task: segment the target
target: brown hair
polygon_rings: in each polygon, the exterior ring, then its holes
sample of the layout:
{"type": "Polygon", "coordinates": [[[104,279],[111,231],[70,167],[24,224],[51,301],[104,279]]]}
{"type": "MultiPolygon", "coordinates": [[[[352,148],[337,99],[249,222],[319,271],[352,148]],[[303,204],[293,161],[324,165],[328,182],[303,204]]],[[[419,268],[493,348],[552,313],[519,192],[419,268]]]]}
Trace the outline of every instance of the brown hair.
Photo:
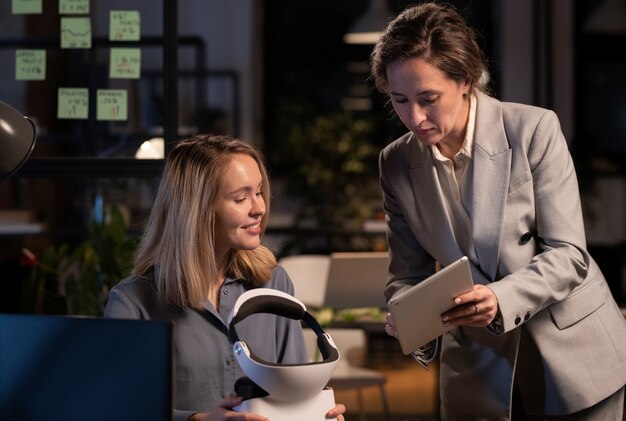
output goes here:
{"type": "MultiPolygon", "coordinates": [[[[144,276],[153,269],[158,297],[168,304],[184,308],[202,308],[211,294],[219,287],[218,278],[220,269],[215,259],[215,202],[221,184],[233,154],[246,154],[257,162],[262,175],[262,192],[266,200],[266,212],[261,221],[262,231],[266,227],[269,214],[270,189],[268,175],[260,152],[245,142],[225,136],[198,135],[179,142],[168,156],[148,223],[135,257],[133,275],[144,276]]],[[[253,250],[231,250],[227,258],[224,273],[228,276],[245,279],[257,287],[268,281],[276,264],[274,254],[263,245],[253,250]]]]}
{"type": "Polygon", "coordinates": [[[423,58],[454,81],[468,81],[471,89],[486,91],[487,79],[486,60],[476,41],[476,32],[468,26],[462,16],[452,6],[430,2],[407,8],[390,23],[372,51],[370,58],[371,72],[376,87],[382,94],[388,94],[388,84],[386,69],[391,62],[409,58],[423,58]]]}

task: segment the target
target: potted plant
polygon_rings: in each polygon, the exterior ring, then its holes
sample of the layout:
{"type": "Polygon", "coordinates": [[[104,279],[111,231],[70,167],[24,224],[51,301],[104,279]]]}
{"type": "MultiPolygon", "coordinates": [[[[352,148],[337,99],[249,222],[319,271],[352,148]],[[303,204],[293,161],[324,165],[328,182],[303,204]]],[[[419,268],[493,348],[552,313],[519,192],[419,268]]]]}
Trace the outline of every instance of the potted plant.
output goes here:
{"type": "Polygon", "coordinates": [[[358,118],[350,112],[342,111],[325,114],[310,115],[303,109],[292,105],[286,106],[278,125],[276,145],[272,150],[270,155],[271,165],[280,169],[286,180],[285,195],[297,199],[297,207],[294,211],[294,228],[313,228],[330,231],[353,231],[362,229],[364,220],[373,218],[380,205],[381,194],[379,189],[377,160],[380,148],[372,142],[373,125],[370,121],[358,118]]]}
{"type": "Polygon", "coordinates": [[[136,240],[128,237],[127,225],[122,214],[117,206],[111,206],[106,212],[101,223],[92,220],[89,227],[87,238],[73,249],[66,242],[58,246],[51,245],[45,248],[39,257],[26,248],[23,251],[31,267],[30,275],[24,284],[23,295],[23,306],[26,311],[43,314],[64,314],[98,316],[102,315],[109,289],[129,273],[132,263],[132,258],[136,245],[136,240]]]}

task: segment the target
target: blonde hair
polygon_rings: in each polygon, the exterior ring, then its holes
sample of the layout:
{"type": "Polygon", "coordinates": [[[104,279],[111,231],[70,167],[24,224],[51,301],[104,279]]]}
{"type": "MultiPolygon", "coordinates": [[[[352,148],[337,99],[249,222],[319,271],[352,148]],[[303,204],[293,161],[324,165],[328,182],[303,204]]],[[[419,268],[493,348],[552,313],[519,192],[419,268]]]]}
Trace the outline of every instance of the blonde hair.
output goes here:
{"type": "MultiPolygon", "coordinates": [[[[245,142],[225,136],[198,135],[179,142],[168,156],[147,226],[135,256],[133,274],[137,276],[145,276],[153,269],[157,294],[166,304],[184,308],[201,309],[219,286],[219,269],[215,256],[215,201],[226,171],[234,154],[244,154],[253,158],[258,164],[262,177],[262,193],[266,200],[266,212],[261,221],[262,233],[266,228],[269,211],[270,188],[268,175],[259,151],[245,142]]],[[[275,255],[262,245],[252,250],[230,250],[224,268],[225,275],[238,279],[245,279],[255,286],[263,285],[269,280],[276,263],[275,255]]]]}

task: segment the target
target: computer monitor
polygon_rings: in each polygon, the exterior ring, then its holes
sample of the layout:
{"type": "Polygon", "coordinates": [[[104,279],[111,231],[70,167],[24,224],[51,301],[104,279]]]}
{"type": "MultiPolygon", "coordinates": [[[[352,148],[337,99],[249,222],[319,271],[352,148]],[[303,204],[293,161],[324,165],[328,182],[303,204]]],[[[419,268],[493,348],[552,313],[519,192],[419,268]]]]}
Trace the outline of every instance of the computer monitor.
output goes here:
{"type": "Polygon", "coordinates": [[[172,420],[172,323],[164,321],[121,320],[80,317],[0,314],[0,420],[98,420],[102,421],[140,419],[155,421],[172,420]]]}
{"type": "Polygon", "coordinates": [[[338,252],[331,254],[325,301],[323,305],[339,309],[344,308],[375,307],[386,308],[387,304],[385,299],[384,292],[388,276],[389,256],[388,252],[338,252]]]}

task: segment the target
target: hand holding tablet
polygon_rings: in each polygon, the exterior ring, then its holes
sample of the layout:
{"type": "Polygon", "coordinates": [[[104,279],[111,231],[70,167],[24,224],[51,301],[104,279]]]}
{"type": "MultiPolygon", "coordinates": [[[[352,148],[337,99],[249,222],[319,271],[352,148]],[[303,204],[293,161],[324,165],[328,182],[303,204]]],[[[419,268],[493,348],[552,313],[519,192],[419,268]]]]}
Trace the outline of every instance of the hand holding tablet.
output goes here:
{"type": "Polygon", "coordinates": [[[453,326],[445,326],[441,320],[441,314],[456,306],[453,298],[474,288],[468,258],[464,257],[450,264],[423,281],[412,287],[395,294],[389,301],[389,310],[393,318],[397,335],[403,354],[407,355],[451,329],[453,326]]]}

